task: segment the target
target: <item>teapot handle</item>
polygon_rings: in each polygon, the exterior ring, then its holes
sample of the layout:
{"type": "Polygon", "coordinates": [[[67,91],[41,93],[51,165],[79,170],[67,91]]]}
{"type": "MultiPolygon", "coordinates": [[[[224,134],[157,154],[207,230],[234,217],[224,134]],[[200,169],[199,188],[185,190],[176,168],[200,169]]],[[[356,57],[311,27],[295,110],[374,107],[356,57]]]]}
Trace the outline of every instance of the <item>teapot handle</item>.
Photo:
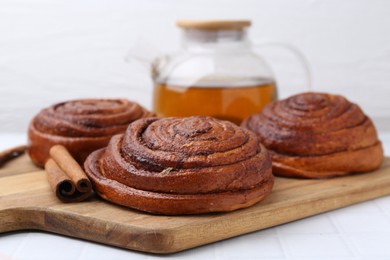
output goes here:
{"type": "Polygon", "coordinates": [[[309,61],[301,50],[293,45],[288,43],[276,41],[264,41],[266,42],[261,42],[253,43],[252,46],[256,48],[266,47],[268,46],[280,48],[287,50],[295,56],[299,61],[306,75],[306,81],[307,87],[309,91],[312,89],[312,75],[309,61]]]}

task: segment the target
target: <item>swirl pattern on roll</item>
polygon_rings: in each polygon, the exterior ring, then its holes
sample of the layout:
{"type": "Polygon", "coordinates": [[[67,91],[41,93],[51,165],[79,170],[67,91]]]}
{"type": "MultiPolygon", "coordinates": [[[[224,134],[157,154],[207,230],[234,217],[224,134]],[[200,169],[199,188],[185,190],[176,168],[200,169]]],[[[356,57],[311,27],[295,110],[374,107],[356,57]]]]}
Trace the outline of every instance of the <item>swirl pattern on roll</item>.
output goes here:
{"type": "Polygon", "coordinates": [[[34,163],[42,167],[48,158],[50,147],[56,144],[64,145],[71,153],[79,163],[83,163],[88,154],[95,150],[106,146],[113,135],[124,132],[129,123],[137,119],[154,115],[138,104],[134,102],[124,99],[81,99],[63,102],[44,109],[33,118],[29,127],[29,142],[28,151],[31,158],[34,163]]]}
{"type": "Polygon", "coordinates": [[[323,93],[308,92],[296,95],[286,99],[272,103],[266,106],[262,112],[251,116],[242,122],[242,126],[256,133],[261,142],[269,149],[272,157],[274,174],[292,177],[321,178],[343,175],[354,172],[362,172],[374,170],[379,167],[383,159],[383,152],[381,143],[378,139],[376,130],[371,120],[363,112],[358,105],[352,103],[342,96],[323,93]]]}
{"type": "Polygon", "coordinates": [[[259,201],[271,191],[273,184],[273,176],[271,170],[271,161],[267,151],[258,141],[255,135],[249,131],[226,121],[219,120],[209,117],[190,117],[186,118],[149,118],[138,120],[129,125],[124,135],[117,135],[112,138],[107,148],[92,153],[86,161],[84,166],[95,187],[98,194],[104,198],[118,204],[145,211],[163,214],[188,214],[212,212],[229,211],[249,206],[259,201]]]}

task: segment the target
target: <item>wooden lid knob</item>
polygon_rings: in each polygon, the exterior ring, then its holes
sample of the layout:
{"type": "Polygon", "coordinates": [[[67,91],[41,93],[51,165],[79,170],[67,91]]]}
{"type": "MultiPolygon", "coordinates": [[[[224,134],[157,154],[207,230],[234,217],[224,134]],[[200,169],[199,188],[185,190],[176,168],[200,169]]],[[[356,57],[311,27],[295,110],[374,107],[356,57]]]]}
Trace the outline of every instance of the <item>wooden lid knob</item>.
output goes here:
{"type": "Polygon", "coordinates": [[[243,28],[248,27],[251,25],[251,21],[249,20],[180,20],[176,22],[177,26],[182,28],[189,29],[215,30],[234,30],[245,29],[243,28]]]}

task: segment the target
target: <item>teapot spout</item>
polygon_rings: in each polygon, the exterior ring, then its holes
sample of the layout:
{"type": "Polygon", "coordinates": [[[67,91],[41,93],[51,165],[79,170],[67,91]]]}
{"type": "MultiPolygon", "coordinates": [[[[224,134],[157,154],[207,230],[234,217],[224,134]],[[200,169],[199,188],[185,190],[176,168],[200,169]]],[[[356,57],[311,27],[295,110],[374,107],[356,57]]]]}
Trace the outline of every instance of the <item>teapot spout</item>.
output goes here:
{"type": "Polygon", "coordinates": [[[166,59],[162,52],[156,47],[146,40],[141,38],[138,38],[128,51],[125,57],[125,61],[130,63],[134,63],[139,65],[148,71],[151,75],[154,80],[158,75],[162,61],[166,59]]]}

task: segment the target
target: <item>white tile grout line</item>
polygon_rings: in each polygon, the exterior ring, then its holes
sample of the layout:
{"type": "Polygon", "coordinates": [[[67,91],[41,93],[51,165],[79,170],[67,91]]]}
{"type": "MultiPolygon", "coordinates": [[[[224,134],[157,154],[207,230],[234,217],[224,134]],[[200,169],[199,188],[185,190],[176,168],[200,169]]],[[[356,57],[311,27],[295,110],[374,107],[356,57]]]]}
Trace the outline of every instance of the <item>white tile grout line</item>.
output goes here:
{"type": "Polygon", "coordinates": [[[82,247],[80,248],[79,253],[77,259],[78,260],[80,260],[85,259],[83,257],[85,253],[85,248],[86,250],[87,245],[86,243],[82,243],[82,247]]]}
{"type": "Polygon", "coordinates": [[[385,216],[386,221],[390,223],[390,215],[387,211],[383,209],[379,203],[378,203],[376,199],[375,199],[373,200],[372,201],[374,205],[375,205],[382,214],[384,216],[385,216]]]}
{"type": "MultiPolygon", "coordinates": [[[[30,235],[30,233],[25,233],[25,234],[19,244],[12,253],[12,255],[11,253],[12,258],[19,259],[21,258],[16,257],[16,255],[21,249],[28,239],[28,238],[30,235]]],[[[20,232],[19,230],[18,232],[20,232]]]]}
{"type": "Polygon", "coordinates": [[[338,224],[336,220],[332,218],[332,211],[326,213],[326,217],[328,218],[331,223],[335,228],[339,236],[348,248],[348,249],[351,253],[354,259],[358,259],[361,257],[357,249],[350,240],[348,236],[338,224]]]}
{"type": "MultiPolygon", "coordinates": [[[[274,227],[276,232],[276,238],[277,238],[281,248],[282,248],[282,252],[286,260],[291,260],[291,253],[286,245],[286,243],[283,239],[283,234],[281,232],[279,227],[282,225],[279,225],[274,227]]],[[[288,224],[287,222],[286,224],[288,224]]]]}
{"type": "MultiPolygon", "coordinates": [[[[350,244],[345,237],[336,224],[332,220],[328,214],[332,212],[326,212],[318,214],[320,215],[324,215],[329,221],[336,231],[335,235],[339,237],[344,243],[347,248],[346,248],[350,254],[350,256],[346,256],[342,259],[354,260],[356,260],[360,259],[360,257],[356,252],[351,249],[351,245],[350,244]]],[[[285,254],[287,259],[295,260],[300,258],[295,256],[291,256],[288,247],[284,245],[286,244],[283,239],[283,234],[279,231],[279,227],[278,225],[277,230],[278,236],[281,241],[281,244],[284,252],[288,251],[288,254],[285,254]]],[[[303,257],[306,259],[311,259],[308,257],[303,257]]],[[[313,216],[308,217],[312,217],[319,216],[317,215],[313,216]]],[[[301,235],[303,234],[299,234],[297,235],[301,235]]]]}
{"type": "Polygon", "coordinates": [[[215,260],[219,259],[218,255],[218,251],[216,245],[218,243],[214,242],[212,245],[213,251],[213,257],[215,260]]]}

